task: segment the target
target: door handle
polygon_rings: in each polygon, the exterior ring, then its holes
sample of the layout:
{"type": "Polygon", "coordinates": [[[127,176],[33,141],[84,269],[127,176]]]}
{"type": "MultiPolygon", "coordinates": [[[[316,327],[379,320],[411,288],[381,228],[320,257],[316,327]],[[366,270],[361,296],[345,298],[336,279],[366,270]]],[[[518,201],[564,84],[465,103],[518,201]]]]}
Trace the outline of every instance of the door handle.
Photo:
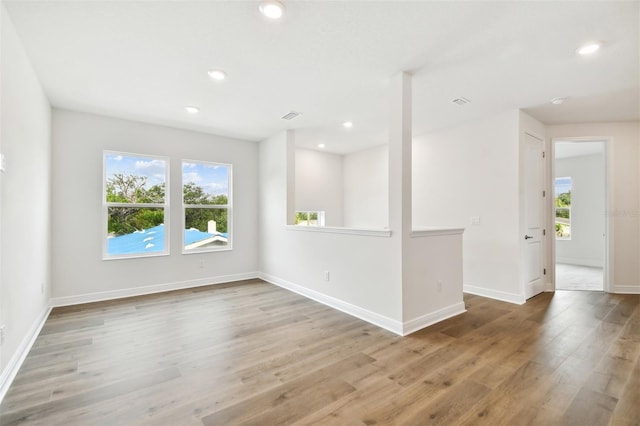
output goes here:
{"type": "Polygon", "coordinates": [[[524,239],[526,240],[534,238],[533,236],[525,235],[524,239]]]}

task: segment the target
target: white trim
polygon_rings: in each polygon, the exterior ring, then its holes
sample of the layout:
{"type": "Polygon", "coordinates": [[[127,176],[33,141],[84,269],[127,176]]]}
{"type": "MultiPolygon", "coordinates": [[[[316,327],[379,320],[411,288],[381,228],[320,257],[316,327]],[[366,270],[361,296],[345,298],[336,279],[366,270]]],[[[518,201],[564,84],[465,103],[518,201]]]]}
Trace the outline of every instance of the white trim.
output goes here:
{"type": "Polygon", "coordinates": [[[376,313],[346,302],[302,286],[262,272],[258,276],[263,280],[333,308],[375,325],[401,336],[403,335],[403,324],[399,321],[376,313]]]}
{"type": "Polygon", "coordinates": [[[130,288],[103,292],[91,293],[82,295],[52,298],[51,305],[56,307],[103,301],[170,291],[231,282],[258,278],[258,272],[251,272],[249,273],[229,275],[192,280],[130,288]]]}
{"type": "Polygon", "coordinates": [[[0,379],[0,401],[1,403],[27,356],[46,321],[52,309],[50,305],[47,305],[41,313],[25,336],[2,372],[0,379]]]}
{"type": "Polygon", "coordinates": [[[623,294],[640,294],[640,285],[634,286],[626,286],[614,285],[612,291],[613,289],[612,293],[623,294]]]}
{"type": "Polygon", "coordinates": [[[476,295],[507,302],[521,305],[526,302],[524,295],[504,292],[499,291],[486,288],[469,285],[463,285],[463,291],[467,293],[476,295]]]}
{"type": "Polygon", "coordinates": [[[233,250],[233,227],[234,221],[233,198],[233,164],[198,160],[182,159],[180,163],[181,171],[181,198],[182,216],[181,220],[182,226],[181,254],[204,253],[233,250]],[[227,204],[184,204],[184,167],[185,163],[196,164],[219,166],[223,166],[227,167],[228,186],[227,191],[227,204]],[[187,209],[227,209],[227,235],[226,240],[227,244],[223,246],[213,246],[201,248],[195,247],[189,248],[185,245],[186,213],[187,209]]]}
{"type": "Polygon", "coordinates": [[[464,233],[465,228],[427,228],[429,227],[421,228],[417,227],[411,231],[411,238],[417,238],[437,236],[454,235],[460,235],[464,233]]]}
{"type": "Polygon", "coordinates": [[[391,237],[391,230],[359,229],[352,228],[330,227],[300,226],[292,225],[285,225],[286,230],[309,232],[329,233],[336,234],[346,234],[363,236],[384,237],[391,237]]]}
{"type": "MultiPolygon", "coordinates": [[[[556,137],[551,139],[550,154],[548,159],[550,166],[550,175],[551,181],[554,181],[555,173],[555,146],[557,142],[603,142],[604,146],[603,152],[605,167],[605,209],[607,213],[605,216],[605,229],[603,271],[603,283],[604,291],[615,293],[619,291],[613,289],[619,287],[613,285],[614,277],[614,220],[610,220],[609,212],[611,211],[614,205],[613,192],[613,184],[614,180],[613,171],[613,157],[614,153],[612,148],[614,138],[611,136],[584,136],[582,137],[556,137]]],[[[554,291],[556,280],[556,246],[557,240],[551,237],[548,241],[550,252],[549,267],[550,275],[554,291]]],[[[553,198],[549,197],[549,203],[552,213],[548,220],[548,225],[549,229],[554,230],[555,205],[553,202],[553,198]]],[[[551,185],[547,188],[550,194],[553,194],[553,186],[551,185]]]]}
{"type": "Polygon", "coordinates": [[[464,302],[460,302],[449,306],[414,319],[403,322],[403,336],[405,336],[439,322],[466,312],[466,308],[464,302]]]}
{"type": "Polygon", "coordinates": [[[165,256],[170,254],[170,250],[169,225],[171,221],[170,212],[170,177],[171,159],[167,156],[163,156],[132,153],[120,151],[102,150],[102,217],[102,233],[101,237],[102,247],[102,260],[114,260],[147,257],[165,256]],[[107,155],[111,155],[124,156],[134,158],[144,158],[154,160],[160,159],[165,162],[165,186],[164,203],[111,203],[106,200],[107,176],[107,163],[106,159],[107,155]],[[110,207],[152,208],[163,209],[163,216],[164,220],[162,224],[165,228],[164,241],[164,250],[160,252],[155,252],[147,253],[143,252],[122,254],[109,255],[108,250],[108,211],[110,207]]]}

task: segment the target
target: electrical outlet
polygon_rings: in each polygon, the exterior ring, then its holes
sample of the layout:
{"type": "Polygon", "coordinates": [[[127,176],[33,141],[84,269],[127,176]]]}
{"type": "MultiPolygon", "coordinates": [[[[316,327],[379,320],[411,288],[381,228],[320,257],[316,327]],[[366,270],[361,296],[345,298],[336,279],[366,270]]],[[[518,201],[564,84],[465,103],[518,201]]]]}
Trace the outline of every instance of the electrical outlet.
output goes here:
{"type": "Polygon", "coordinates": [[[0,346],[4,341],[5,329],[5,325],[4,324],[0,326],[0,346]]]}
{"type": "Polygon", "coordinates": [[[474,216],[470,218],[470,221],[471,225],[480,225],[480,217],[478,216],[474,216]]]}
{"type": "Polygon", "coordinates": [[[324,272],[323,270],[323,275],[324,281],[330,281],[330,272],[325,270],[324,272]]]}
{"type": "Polygon", "coordinates": [[[442,292],[442,281],[438,280],[437,283],[437,290],[439,293],[442,292]]]}
{"type": "Polygon", "coordinates": [[[206,268],[205,267],[205,262],[204,260],[200,260],[199,264],[199,268],[202,269],[206,268]]]}
{"type": "Polygon", "coordinates": [[[41,282],[41,294],[44,294],[45,290],[45,283],[43,282],[41,282]]]}

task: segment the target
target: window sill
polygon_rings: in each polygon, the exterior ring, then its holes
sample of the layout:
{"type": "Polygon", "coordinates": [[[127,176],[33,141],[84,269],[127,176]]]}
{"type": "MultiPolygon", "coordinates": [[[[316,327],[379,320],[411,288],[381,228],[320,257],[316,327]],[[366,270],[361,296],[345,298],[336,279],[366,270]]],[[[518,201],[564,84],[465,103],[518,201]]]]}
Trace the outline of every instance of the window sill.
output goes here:
{"type": "Polygon", "coordinates": [[[382,237],[391,237],[391,230],[369,229],[343,228],[339,227],[320,227],[304,226],[286,225],[285,229],[293,231],[312,232],[319,233],[342,234],[363,236],[382,237]]]}
{"type": "Polygon", "coordinates": [[[436,236],[455,235],[460,235],[464,233],[465,228],[451,228],[429,227],[417,227],[412,230],[411,234],[411,238],[420,238],[436,236]]]}
{"type": "Polygon", "coordinates": [[[137,253],[133,254],[113,255],[110,256],[104,255],[102,259],[104,261],[120,260],[127,259],[135,259],[155,257],[169,256],[171,254],[167,251],[162,252],[154,253],[137,253]]]}

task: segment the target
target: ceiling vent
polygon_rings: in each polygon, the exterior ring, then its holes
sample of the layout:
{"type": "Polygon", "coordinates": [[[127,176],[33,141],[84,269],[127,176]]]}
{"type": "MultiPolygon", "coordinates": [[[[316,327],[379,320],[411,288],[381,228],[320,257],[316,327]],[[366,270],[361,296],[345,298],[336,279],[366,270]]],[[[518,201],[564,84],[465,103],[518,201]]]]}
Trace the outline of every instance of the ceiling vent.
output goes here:
{"type": "Polygon", "coordinates": [[[464,105],[470,103],[470,100],[466,98],[462,97],[461,98],[457,98],[452,100],[452,102],[458,105],[464,105]]]}
{"type": "Polygon", "coordinates": [[[281,118],[285,120],[291,120],[297,117],[302,114],[299,112],[292,111],[281,117],[281,118]]]}

